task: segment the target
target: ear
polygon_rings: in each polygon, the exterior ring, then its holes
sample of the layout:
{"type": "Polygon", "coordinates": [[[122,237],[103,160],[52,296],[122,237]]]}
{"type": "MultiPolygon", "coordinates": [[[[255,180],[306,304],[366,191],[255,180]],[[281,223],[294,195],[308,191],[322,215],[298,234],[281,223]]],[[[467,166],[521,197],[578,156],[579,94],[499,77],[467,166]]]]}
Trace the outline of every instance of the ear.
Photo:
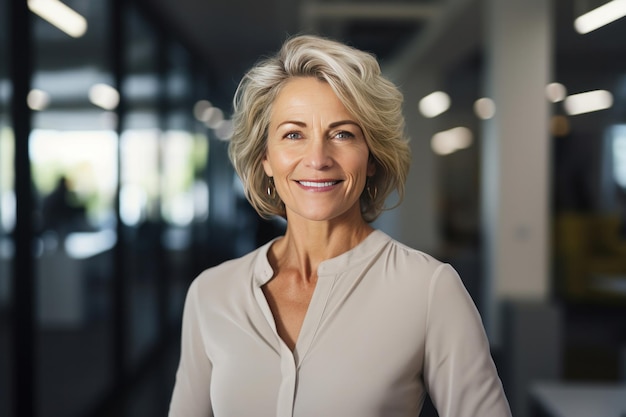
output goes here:
{"type": "Polygon", "coordinates": [[[367,174],[368,177],[372,177],[376,172],[376,167],[377,169],[376,163],[374,157],[370,154],[369,159],[368,157],[367,174]]]}
{"type": "Polygon", "coordinates": [[[273,171],[270,163],[267,157],[267,155],[266,153],[262,161],[263,167],[265,172],[268,177],[273,177],[273,171]]]}

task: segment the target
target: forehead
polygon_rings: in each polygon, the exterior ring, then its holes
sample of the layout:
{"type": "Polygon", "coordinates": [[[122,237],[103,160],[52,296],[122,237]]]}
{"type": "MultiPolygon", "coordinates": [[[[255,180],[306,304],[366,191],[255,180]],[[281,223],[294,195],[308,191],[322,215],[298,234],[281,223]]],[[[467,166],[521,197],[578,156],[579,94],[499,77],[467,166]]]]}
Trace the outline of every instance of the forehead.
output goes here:
{"type": "Polygon", "coordinates": [[[344,116],[349,113],[330,85],[326,82],[313,77],[296,77],[287,81],[277,95],[272,106],[272,113],[271,118],[278,116],[285,112],[305,112],[310,113],[314,108],[318,111],[330,111],[343,113],[344,116]]]}

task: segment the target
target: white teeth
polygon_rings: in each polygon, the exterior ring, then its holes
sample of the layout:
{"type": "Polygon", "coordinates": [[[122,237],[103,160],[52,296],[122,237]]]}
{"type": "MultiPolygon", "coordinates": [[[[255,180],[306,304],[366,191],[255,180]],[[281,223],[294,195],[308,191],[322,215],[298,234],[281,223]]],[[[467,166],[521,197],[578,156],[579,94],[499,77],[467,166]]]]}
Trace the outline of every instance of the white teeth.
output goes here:
{"type": "Polygon", "coordinates": [[[337,181],[316,182],[306,181],[300,181],[300,184],[307,187],[319,187],[319,188],[331,186],[337,183],[335,182],[337,181]]]}

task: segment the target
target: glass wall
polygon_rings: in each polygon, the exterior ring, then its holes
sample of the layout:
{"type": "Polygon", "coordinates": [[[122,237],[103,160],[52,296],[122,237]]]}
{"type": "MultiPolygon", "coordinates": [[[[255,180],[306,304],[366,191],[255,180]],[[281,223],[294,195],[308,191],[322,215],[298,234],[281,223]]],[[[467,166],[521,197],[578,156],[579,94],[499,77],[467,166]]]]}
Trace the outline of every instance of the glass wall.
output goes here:
{"type": "MultiPolygon", "coordinates": [[[[156,27],[130,5],[123,14],[126,34],[121,94],[124,99],[120,143],[120,227],[124,257],[123,268],[126,313],[128,318],[125,340],[126,352],[125,361],[128,372],[142,372],[155,351],[166,344],[173,351],[177,351],[180,319],[187,286],[196,273],[194,255],[208,215],[208,189],[204,180],[208,150],[206,137],[193,116],[195,95],[203,89],[194,75],[192,58],[183,46],[161,35],[156,27]]],[[[130,410],[147,407],[159,414],[167,408],[177,357],[170,354],[168,378],[151,381],[164,394],[145,405],[130,400],[130,410]]]]}
{"type": "Polygon", "coordinates": [[[194,100],[191,58],[186,50],[178,43],[172,41],[167,48],[165,82],[167,100],[165,116],[165,130],[163,140],[162,179],[163,194],[162,209],[165,226],[163,242],[170,268],[165,279],[164,292],[164,304],[167,311],[166,323],[174,325],[180,316],[185,291],[194,274],[193,261],[194,221],[206,211],[200,205],[208,203],[202,193],[203,183],[197,179],[205,168],[207,157],[206,137],[202,131],[196,132],[193,114],[194,100]]]}
{"type": "MultiPolygon", "coordinates": [[[[15,199],[13,175],[14,147],[10,121],[9,104],[11,89],[11,85],[9,77],[9,69],[8,32],[0,30],[0,415],[7,416],[12,416],[12,397],[11,372],[12,356],[11,352],[12,338],[9,317],[9,313],[11,297],[11,262],[13,257],[14,247],[11,235],[15,222],[15,199]]],[[[8,27],[8,0],[0,0],[0,28],[8,27]]]]}
{"type": "Polygon", "coordinates": [[[114,264],[115,228],[115,201],[117,182],[117,142],[115,109],[120,98],[114,86],[108,45],[111,34],[109,0],[97,0],[86,3],[77,1],[69,5],[88,21],[85,34],[68,34],[34,15],[34,69],[28,103],[34,112],[29,147],[33,185],[36,195],[36,308],[38,324],[37,377],[38,415],[43,416],[64,416],[81,415],[95,406],[112,386],[114,379],[112,361],[112,268],[114,264]]]}
{"type": "Polygon", "coordinates": [[[124,267],[125,283],[128,294],[126,311],[130,316],[127,338],[127,362],[131,368],[137,368],[142,357],[156,344],[159,334],[158,282],[164,268],[164,260],[160,253],[161,217],[160,209],[162,192],[160,178],[162,145],[162,134],[159,105],[162,99],[158,55],[160,38],[155,29],[133,8],[128,8],[128,12],[124,14],[124,23],[128,37],[124,54],[124,76],[121,94],[127,99],[120,145],[120,216],[124,242],[137,242],[126,247],[124,267]]]}
{"type": "Polygon", "coordinates": [[[196,79],[193,75],[191,56],[181,45],[159,36],[155,28],[131,7],[125,15],[125,23],[128,36],[122,93],[126,100],[120,152],[120,173],[121,177],[120,216],[125,240],[137,242],[126,249],[125,272],[128,285],[127,309],[131,318],[128,331],[129,362],[131,369],[141,365],[143,359],[159,341],[167,336],[168,329],[179,322],[186,287],[194,274],[194,259],[195,223],[207,220],[208,191],[202,177],[206,164],[208,150],[206,137],[194,122],[193,111],[196,79]]]}
{"type": "MultiPolygon", "coordinates": [[[[89,415],[166,415],[176,367],[180,319],[186,288],[199,271],[232,254],[226,247],[218,256],[207,249],[217,243],[209,225],[210,218],[210,183],[233,176],[222,145],[214,172],[209,172],[209,125],[193,116],[197,101],[208,103],[206,72],[196,66],[193,56],[133,2],[107,0],[63,1],[87,23],[77,33],[60,29],[31,11],[32,28],[20,27],[33,38],[20,41],[32,50],[33,66],[21,65],[19,81],[26,87],[19,97],[32,110],[18,117],[10,112],[12,89],[9,71],[9,4],[27,5],[0,0],[0,416],[13,417],[18,404],[26,404],[26,415],[65,417],[89,415]],[[34,197],[33,229],[16,237],[16,201],[31,191],[34,197]],[[23,312],[35,314],[36,332],[23,331],[24,341],[12,334],[23,312]],[[27,279],[15,281],[14,266],[34,265],[34,289],[27,279]],[[33,308],[18,302],[13,293],[14,282],[30,284],[19,287],[24,298],[35,296],[33,308]],[[34,262],[15,263],[13,259],[28,251],[32,239],[34,262]],[[26,343],[34,348],[34,356],[14,354],[26,343]],[[20,169],[33,177],[15,175],[16,143],[20,169]],[[13,128],[22,127],[24,140],[15,142],[13,128]],[[17,381],[14,365],[25,377],[17,381]],[[148,392],[141,383],[153,385],[148,392]]],[[[229,179],[222,192],[230,199],[233,182],[229,179]]],[[[17,217],[17,229],[29,220],[29,214],[17,217]]],[[[232,218],[234,210],[225,210],[232,218]]]]}

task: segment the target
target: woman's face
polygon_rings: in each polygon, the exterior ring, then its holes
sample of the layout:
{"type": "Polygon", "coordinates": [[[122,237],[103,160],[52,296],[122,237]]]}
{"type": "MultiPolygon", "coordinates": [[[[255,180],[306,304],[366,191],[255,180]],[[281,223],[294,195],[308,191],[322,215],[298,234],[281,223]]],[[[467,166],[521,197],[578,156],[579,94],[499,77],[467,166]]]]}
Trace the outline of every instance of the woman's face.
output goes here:
{"type": "Polygon", "coordinates": [[[369,157],[369,151],[362,131],[355,118],[349,113],[328,84],[311,77],[289,80],[274,102],[269,126],[266,155],[263,164],[265,173],[274,179],[276,190],[285,205],[288,219],[297,216],[317,221],[361,218],[359,199],[368,177],[374,174],[375,166],[369,157]]]}

